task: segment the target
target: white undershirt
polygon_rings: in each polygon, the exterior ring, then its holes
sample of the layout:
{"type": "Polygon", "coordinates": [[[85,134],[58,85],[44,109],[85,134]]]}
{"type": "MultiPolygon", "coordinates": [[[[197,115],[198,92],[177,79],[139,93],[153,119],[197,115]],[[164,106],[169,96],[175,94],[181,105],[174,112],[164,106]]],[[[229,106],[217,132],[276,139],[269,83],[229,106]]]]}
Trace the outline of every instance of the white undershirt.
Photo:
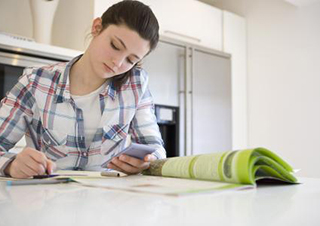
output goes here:
{"type": "Polygon", "coordinates": [[[105,89],[106,85],[107,84],[104,84],[96,90],[88,94],[81,96],[75,95],[71,95],[77,107],[81,109],[83,111],[85,138],[86,146],[88,149],[90,145],[99,125],[101,118],[101,113],[99,99],[99,94],[105,89]]]}

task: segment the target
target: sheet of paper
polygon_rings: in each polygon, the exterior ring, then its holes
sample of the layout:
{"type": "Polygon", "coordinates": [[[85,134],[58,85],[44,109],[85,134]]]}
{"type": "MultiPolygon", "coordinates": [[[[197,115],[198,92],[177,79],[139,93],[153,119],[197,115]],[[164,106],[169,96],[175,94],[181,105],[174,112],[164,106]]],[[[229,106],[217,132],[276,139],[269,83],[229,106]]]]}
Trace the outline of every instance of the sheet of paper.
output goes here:
{"type": "Polygon", "coordinates": [[[176,196],[198,193],[219,192],[226,190],[233,189],[239,189],[252,188],[255,186],[249,185],[245,185],[225,183],[219,182],[205,181],[186,179],[163,177],[152,176],[136,175],[126,177],[118,178],[114,178],[86,180],[81,178],[76,178],[75,180],[83,185],[94,187],[98,187],[110,189],[121,190],[133,192],[151,193],[156,194],[176,196]]]}
{"type": "MultiPolygon", "coordinates": [[[[118,177],[123,177],[128,175],[121,172],[113,170],[105,170],[102,172],[109,172],[107,173],[103,173],[99,171],[81,171],[63,170],[59,170],[55,172],[54,171],[53,175],[58,175],[58,176],[47,178],[44,179],[48,180],[52,178],[69,178],[74,179],[78,178],[85,179],[96,179],[110,177],[117,177],[117,175],[119,175],[118,177]]],[[[32,180],[32,178],[24,179],[17,179],[9,177],[0,177],[0,181],[8,181],[27,180],[32,180]]]]}

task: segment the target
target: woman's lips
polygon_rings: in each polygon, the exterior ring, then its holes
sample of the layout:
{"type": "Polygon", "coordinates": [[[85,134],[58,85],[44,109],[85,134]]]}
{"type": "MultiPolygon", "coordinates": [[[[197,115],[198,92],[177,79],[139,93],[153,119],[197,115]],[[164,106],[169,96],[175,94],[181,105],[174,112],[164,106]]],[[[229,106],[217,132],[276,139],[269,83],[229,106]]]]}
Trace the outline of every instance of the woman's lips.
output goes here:
{"type": "Polygon", "coordinates": [[[113,69],[111,68],[106,64],[104,64],[105,70],[109,73],[115,73],[113,69]]]}

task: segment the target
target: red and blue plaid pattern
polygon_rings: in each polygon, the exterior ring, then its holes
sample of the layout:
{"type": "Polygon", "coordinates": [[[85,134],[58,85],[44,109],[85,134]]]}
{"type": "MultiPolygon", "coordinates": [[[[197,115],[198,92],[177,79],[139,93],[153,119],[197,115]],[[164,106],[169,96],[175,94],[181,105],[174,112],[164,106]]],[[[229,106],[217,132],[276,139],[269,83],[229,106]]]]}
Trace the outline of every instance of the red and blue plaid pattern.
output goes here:
{"type": "MultiPolygon", "coordinates": [[[[147,87],[148,77],[145,71],[140,68],[135,69],[133,74],[121,88],[120,91],[116,91],[112,82],[107,81],[106,89],[100,95],[101,120],[90,146],[86,148],[85,139],[83,113],[81,109],[77,107],[70,94],[69,79],[70,67],[82,56],[78,56],[68,63],[60,63],[39,68],[26,68],[18,82],[1,102],[0,109],[0,175],[4,175],[4,168],[15,158],[15,154],[8,152],[25,133],[26,127],[23,116],[27,116],[33,130],[37,136],[38,145],[48,157],[56,162],[59,169],[77,169],[84,170],[99,169],[102,163],[106,161],[100,149],[102,142],[117,142],[130,133],[135,142],[151,145],[158,149],[154,154],[157,158],[165,158],[166,154],[154,113],[154,107],[152,97],[147,87]]],[[[26,134],[27,146],[33,147],[30,137],[26,134]]]]}

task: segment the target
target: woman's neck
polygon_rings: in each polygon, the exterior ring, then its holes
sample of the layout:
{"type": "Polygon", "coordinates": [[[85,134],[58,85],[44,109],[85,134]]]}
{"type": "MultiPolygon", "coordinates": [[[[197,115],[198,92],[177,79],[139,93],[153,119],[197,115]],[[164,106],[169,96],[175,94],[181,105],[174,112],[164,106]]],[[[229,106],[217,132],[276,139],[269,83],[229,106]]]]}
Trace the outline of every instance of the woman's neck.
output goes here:
{"type": "Polygon", "coordinates": [[[92,68],[91,69],[88,59],[87,61],[86,52],[71,68],[69,77],[70,85],[70,90],[71,94],[76,95],[85,95],[90,93],[97,89],[106,81],[105,79],[101,79],[95,75],[94,74],[92,68]]]}

